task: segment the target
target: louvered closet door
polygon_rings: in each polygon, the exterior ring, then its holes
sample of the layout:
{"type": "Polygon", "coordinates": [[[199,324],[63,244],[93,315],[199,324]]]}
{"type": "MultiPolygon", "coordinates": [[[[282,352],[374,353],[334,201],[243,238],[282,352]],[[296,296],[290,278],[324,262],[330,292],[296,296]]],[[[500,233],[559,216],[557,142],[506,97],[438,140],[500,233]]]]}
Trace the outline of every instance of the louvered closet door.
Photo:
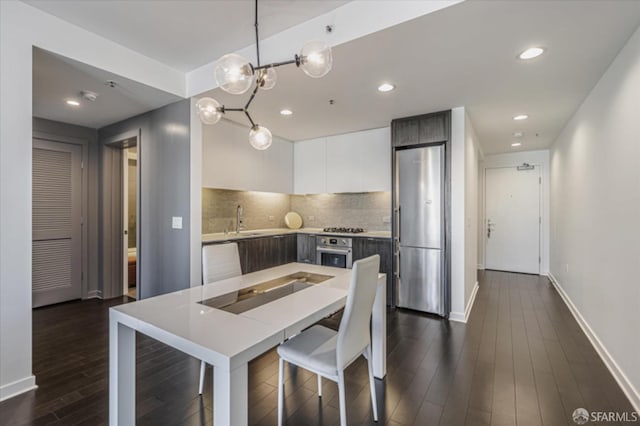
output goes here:
{"type": "Polygon", "coordinates": [[[82,147],[77,145],[33,139],[32,212],[32,277],[33,307],[45,305],[81,298],[82,255],[81,251],[82,247],[81,240],[82,233],[81,212],[82,181],[81,176],[82,147]]]}

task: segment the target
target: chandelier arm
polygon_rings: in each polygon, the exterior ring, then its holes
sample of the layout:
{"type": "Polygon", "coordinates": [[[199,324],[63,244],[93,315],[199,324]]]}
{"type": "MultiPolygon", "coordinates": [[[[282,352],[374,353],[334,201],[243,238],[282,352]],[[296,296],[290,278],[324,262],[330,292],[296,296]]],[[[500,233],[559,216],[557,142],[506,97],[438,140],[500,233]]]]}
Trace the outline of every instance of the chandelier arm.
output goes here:
{"type": "Polygon", "coordinates": [[[263,69],[280,67],[280,66],[292,64],[298,64],[300,60],[295,59],[281,62],[277,62],[269,64],[258,66],[253,67],[254,70],[258,70],[263,69]]]}
{"type": "Polygon", "coordinates": [[[249,113],[245,108],[244,112],[246,116],[251,124],[251,128],[257,127],[256,126],[249,113]]]}
{"type": "Polygon", "coordinates": [[[255,25],[254,23],[255,28],[256,48],[257,66],[260,67],[260,57],[259,42],[258,21],[258,0],[255,0],[255,25]]]}
{"type": "Polygon", "coordinates": [[[246,111],[242,108],[224,108],[223,113],[226,112],[230,111],[233,112],[242,112],[246,111]]]}
{"type": "Polygon", "coordinates": [[[252,102],[259,88],[258,82],[256,82],[256,85],[251,95],[244,108],[245,112],[246,111],[252,102]]]}

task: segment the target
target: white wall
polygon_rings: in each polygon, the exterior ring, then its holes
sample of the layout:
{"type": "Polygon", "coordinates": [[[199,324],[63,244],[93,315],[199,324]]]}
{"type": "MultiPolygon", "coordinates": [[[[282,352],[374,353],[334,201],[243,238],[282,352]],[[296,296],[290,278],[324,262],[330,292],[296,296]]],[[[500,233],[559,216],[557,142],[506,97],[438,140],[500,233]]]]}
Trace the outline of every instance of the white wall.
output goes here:
{"type": "Polygon", "coordinates": [[[467,114],[464,107],[452,108],[451,125],[451,263],[451,307],[450,320],[465,322],[469,314],[473,301],[472,297],[477,279],[477,189],[478,163],[480,156],[479,143],[470,119],[467,114]]]}
{"type": "Polygon", "coordinates": [[[477,136],[469,115],[465,112],[465,294],[465,317],[467,317],[475,296],[477,280],[477,270],[478,246],[477,242],[478,234],[478,174],[481,152],[477,136]]]}
{"type": "Polygon", "coordinates": [[[479,202],[478,250],[478,267],[484,270],[486,239],[485,185],[485,172],[487,168],[515,167],[526,162],[541,168],[542,185],[541,190],[541,208],[542,218],[540,242],[540,255],[541,259],[540,270],[541,275],[547,275],[549,271],[549,156],[549,150],[535,150],[485,156],[481,163],[480,172],[480,182],[479,189],[480,193],[479,202]]]}
{"type": "Polygon", "coordinates": [[[640,282],[639,274],[640,252],[640,119],[640,30],[637,30],[569,122],[551,149],[551,274],[603,358],[635,405],[636,410],[640,410],[640,282]]]}
{"type": "Polygon", "coordinates": [[[31,252],[32,90],[32,47],[36,46],[175,94],[185,95],[185,76],[158,62],[17,1],[0,1],[0,96],[0,236],[0,400],[32,388],[35,383],[31,363],[32,350],[31,293],[31,252]]]}

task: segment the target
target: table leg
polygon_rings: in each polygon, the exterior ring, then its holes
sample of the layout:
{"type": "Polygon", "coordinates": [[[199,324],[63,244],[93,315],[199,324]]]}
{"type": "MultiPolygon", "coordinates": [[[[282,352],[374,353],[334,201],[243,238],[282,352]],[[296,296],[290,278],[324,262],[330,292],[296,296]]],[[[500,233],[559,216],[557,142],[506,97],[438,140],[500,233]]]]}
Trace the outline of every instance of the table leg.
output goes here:
{"type": "Polygon", "coordinates": [[[217,426],[245,426],[248,422],[248,364],[244,364],[231,371],[226,371],[218,367],[214,367],[213,377],[214,381],[213,404],[213,412],[214,424],[217,426]]]}
{"type": "Polygon", "coordinates": [[[124,426],[135,425],[135,331],[114,319],[110,317],[109,340],[109,425],[114,426],[124,426]]]}
{"type": "Polygon", "coordinates": [[[387,338],[386,303],[386,276],[378,279],[378,285],[372,313],[372,355],[373,373],[376,378],[383,379],[386,374],[386,359],[387,352],[386,350],[387,338]]]}

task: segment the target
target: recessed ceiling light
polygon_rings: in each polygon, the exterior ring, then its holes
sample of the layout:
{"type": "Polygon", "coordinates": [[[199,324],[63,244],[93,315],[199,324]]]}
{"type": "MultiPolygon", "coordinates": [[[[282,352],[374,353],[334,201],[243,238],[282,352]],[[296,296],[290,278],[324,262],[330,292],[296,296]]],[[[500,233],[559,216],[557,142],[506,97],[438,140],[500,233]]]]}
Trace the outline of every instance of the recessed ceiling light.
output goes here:
{"type": "Polygon", "coordinates": [[[395,89],[395,85],[388,83],[383,83],[378,86],[378,91],[383,92],[387,92],[391,91],[395,89]]]}
{"type": "Polygon", "coordinates": [[[285,116],[289,116],[293,114],[293,112],[291,110],[287,109],[282,109],[280,112],[281,115],[285,116]]]}
{"type": "Polygon", "coordinates": [[[514,132],[513,136],[516,137],[521,137],[525,134],[523,132],[519,131],[518,132],[514,132]]]}
{"type": "Polygon", "coordinates": [[[543,53],[544,53],[544,49],[540,47],[532,47],[527,49],[518,55],[518,58],[521,59],[525,60],[532,59],[539,56],[543,53]]]}
{"type": "Polygon", "coordinates": [[[513,147],[518,147],[522,145],[520,142],[515,142],[510,145],[513,147]]]}
{"type": "Polygon", "coordinates": [[[524,114],[520,114],[513,117],[514,120],[524,120],[528,118],[528,115],[524,114]]]}
{"type": "Polygon", "coordinates": [[[72,99],[68,99],[67,101],[66,99],[66,104],[75,107],[80,106],[80,102],[77,101],[72,99]]]}

